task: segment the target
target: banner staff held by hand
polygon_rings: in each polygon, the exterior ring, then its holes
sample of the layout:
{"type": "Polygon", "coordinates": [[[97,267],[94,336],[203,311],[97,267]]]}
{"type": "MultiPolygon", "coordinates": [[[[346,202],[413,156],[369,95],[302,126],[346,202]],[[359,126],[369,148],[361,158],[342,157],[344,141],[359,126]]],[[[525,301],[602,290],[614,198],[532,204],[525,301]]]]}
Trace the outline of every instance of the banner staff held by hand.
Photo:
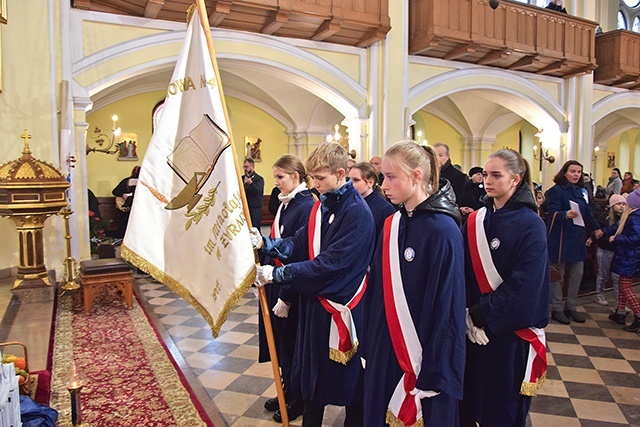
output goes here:
{"type": "MultiPolygon", "coordinates": [[[[265,287],[258,287],[261,308],[268,345],[274,378],[282,419],[283,426],[288,427],[289,421],[281,379],[277,354],[266,295],[265,287]]],[[[197,0],[197,6],[199,18],[206,37],[207,44],[213,65],[217,81],[220,82],[220,75],[215,56],[210,28],[204,0],[197,0]]],[[[252,227],[250,215],[240,171],[238,166],[236,149],[233,142],[231,146],[235,160],[236,176],[238,180],[244,214],[249,227],[252,227]]],[[[227,123],[230,123],[222,86],[218,83],[218,87],[222,101],[225,118],[227,123]]],[[[254,249],[254,256],[257,264],[258,262],[257,249],[254,249]]],[[[234,141],[230,127],[229,128],[229,138],[234,141]]],[[[260,223],[255,226],[259,227],[260,223]]]]}

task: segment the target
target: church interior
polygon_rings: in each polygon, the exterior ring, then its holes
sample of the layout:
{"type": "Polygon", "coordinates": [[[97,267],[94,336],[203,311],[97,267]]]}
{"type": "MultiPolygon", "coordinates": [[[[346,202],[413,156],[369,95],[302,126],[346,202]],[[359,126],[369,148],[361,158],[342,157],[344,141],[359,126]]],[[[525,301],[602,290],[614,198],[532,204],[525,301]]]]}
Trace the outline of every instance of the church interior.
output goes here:
{"type": "MultiPolygon", "coordinates": [[[[271,166],[284,153],[304,157],[325,140],[338,141],[358,162],[382,155],[391,144],[409,138],[423,144],[447,143],[452,161],[464,171],[483,164],[490,153],[505,147],[518,151],[533,166],[533,180],[547,190],[565,160],[578,160],[597,185],[606,187],[613,167],[640,177],[640,0],[566,0],[567,14],[545,9],[546,0],[289,0],[205,0],[239,168],[243,157],[253,157],[256,172],[265,178],[264,231],[272,219],[266,208],[274,180],[271,166]]],[[[66,288],[71,262],[118,256],[112,245],[99,245],[101,238],[118,238],[118,225],[125,219],[111,191],[143,161],[168,93],[181,89],[171,78],[185,34],[188,0],[0,0],[0,128],[4,138],[0,161],[0,342],[23,341],[27,346],[32,370],[48,369],[50,343],[55,330],[56,295],[80,293],[66,288]],[[57,184],[53,191],[32,175],[35,189],[63,194],[37,213],[20,211],[9,203],[10,181],[20,172],[9,167],[28,152],[57,184]],[[95,206],[104,222],[98,236],[89,211],[95,206]]],[[[132,279],[134,297],[163,343],[209,426],[277,426],[263,406],[275,393],[270,365],[257,363],[257,299],[252,291],[242,298],[215,339],[200,314],[168,287],[135,268],[132,279]]],[[[549,363],[546,386],[533,401],[528,426],[640,425],[640,335],[622,331],[606,319],[610,309],[596,305],[591,294],[579,297],[588,322],[579,326],[552,324],[547,328],[549,363]]],[[[325,426],[343,425],[344,409],[333,407],[325,413],[325,426]]],[[[94,417],[94,425],[127,425],[126,416],[106,424],[94,417]]],[[[68,407],[62,424],[71,426],[68,407]]],[[[614,304],[610,290],[605,297],[614,304]]]]}

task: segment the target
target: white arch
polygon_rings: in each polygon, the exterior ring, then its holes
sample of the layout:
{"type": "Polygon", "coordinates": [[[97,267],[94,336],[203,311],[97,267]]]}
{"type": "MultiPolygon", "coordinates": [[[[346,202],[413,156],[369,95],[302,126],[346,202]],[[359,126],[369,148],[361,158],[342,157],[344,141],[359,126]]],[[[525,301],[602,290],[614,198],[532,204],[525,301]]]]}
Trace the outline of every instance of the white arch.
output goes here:
{"type": "Polygon", "coordinates": [[[627,91],[625,92],[612,94],[600,100],[593,105],[593,123],[595,124],[600,120],[610,114],[623,109],[630,108],[640,108],[640,94],[634,91],[627,91]]]}
{"type": "MultiPolygon", "coordinates": [[[[291,63],[299,63],[303,61],[311,71],[307,72],[283,62],[274,61],[249,53],[216,52],[218,63],[224,65],[225,61],[243,61],[247,67],[251,67],[263,73],[267,68],[269,73],[312,93],[325,101],[346,117],[360,117],[366,110],[367,91],[364,86],[331,63],[298,47],[269,36],[216,29],[213,33],[216,41],[227,41],[240,42],[251,47],[247,52],[255,51],[276,50],[292,57],[291,63]],[[345,87],[341,89],[318,77],[327,73],[336,78],[345,87]],[[352,101],[346,96],[340,90],[351,90],[355,95],[356,101],[352,101]]],[[[180,42],[184,39],[185,31],[172,31],[143,37],[108,47],[78,60],[74,63],[72,72],[74,77],[91,71],[118,57],[151,48],[166,46],[180,42]]],[[[172,68],[177,59],[177,55],[173,55],[154,59],[145,63],[129,67],[90,83],[85,88],[90,96],[113,85],[145,74],[149,72],[172,68]]],[[[365,51],[354,48],[340,47],[339,50],[347,50],[362,57],[365,51]]]]}
{"type": "Polygon", "coordinates": [[[550,122],[554,123],[557,128],[561,128],[566,119],[565,111],[559,103],[538,86],[526,79],[516,74],[498,70],[471,67],[459,70],[451,71],[425,81],[413,87],[409,92],[409,106],[411,114],[435,100],[449,95],[453,93],[472,90],[490,90],[499,92],[509,95],[510,109],[540,129],[550,127],[550,122]]]}

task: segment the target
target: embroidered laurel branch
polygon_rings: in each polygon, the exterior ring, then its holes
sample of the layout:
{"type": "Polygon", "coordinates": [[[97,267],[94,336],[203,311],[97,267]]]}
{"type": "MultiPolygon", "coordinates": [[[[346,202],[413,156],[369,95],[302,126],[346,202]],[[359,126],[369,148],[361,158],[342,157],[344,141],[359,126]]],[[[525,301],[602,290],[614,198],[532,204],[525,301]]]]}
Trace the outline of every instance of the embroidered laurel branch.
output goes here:
{"type": "Polygon", "coordinates": [[[198,224],[203,216],[207,216],[209,214],[211,207],[215,205],[216,198],[216,194],[219,186],[222,183],[220,182],[213,188],[208,191],[208,196],[203,199],[203,203],[198,206],[194,211],[189,212],[184,215],[189,218],[185,225],[185,230],[188,230],[193,223],[198,224]]]}

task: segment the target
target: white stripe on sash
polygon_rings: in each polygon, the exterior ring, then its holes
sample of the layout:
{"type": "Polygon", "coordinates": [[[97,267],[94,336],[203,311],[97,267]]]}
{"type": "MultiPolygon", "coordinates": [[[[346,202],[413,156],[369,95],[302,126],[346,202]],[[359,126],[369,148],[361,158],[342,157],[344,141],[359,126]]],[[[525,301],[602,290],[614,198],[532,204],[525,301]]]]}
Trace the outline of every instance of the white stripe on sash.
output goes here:
{"type": "Polygon", "coordinates": [[[492,260],[489,244],[484,227],[484,221],[487,211],[487,207],[483,207],[477,211],[476,222],[476,238],[478,246],[478,250],[485,272],[488,282],[493,290],[497,289],[503,281],[492,260]]]}
{"type": "MultiPolygon", "coordinates": [[[[399,262],[400,258],[398,243],[398,232],[401,216],[401,212],[396,212],[392,218],[389,241],[389,252],[391,279],[396,315],[399,321],[402,336],[401,337],[405,344],[408,354],[413,372],[417,379],[420,373],[423,353],[416,329],[410,314],[403,285],[399,262]]],[[[405,378],[407,374],[405,372],[396,386],[389,403],[388,409],[399,422],[402,404],[412,390],[405,390],[405,378]]],[[[422,415],[422,411],[421,402],[417,394],[414,398],[417,411],[416,418],[417,422],[421,421],[422,415]]]]}

